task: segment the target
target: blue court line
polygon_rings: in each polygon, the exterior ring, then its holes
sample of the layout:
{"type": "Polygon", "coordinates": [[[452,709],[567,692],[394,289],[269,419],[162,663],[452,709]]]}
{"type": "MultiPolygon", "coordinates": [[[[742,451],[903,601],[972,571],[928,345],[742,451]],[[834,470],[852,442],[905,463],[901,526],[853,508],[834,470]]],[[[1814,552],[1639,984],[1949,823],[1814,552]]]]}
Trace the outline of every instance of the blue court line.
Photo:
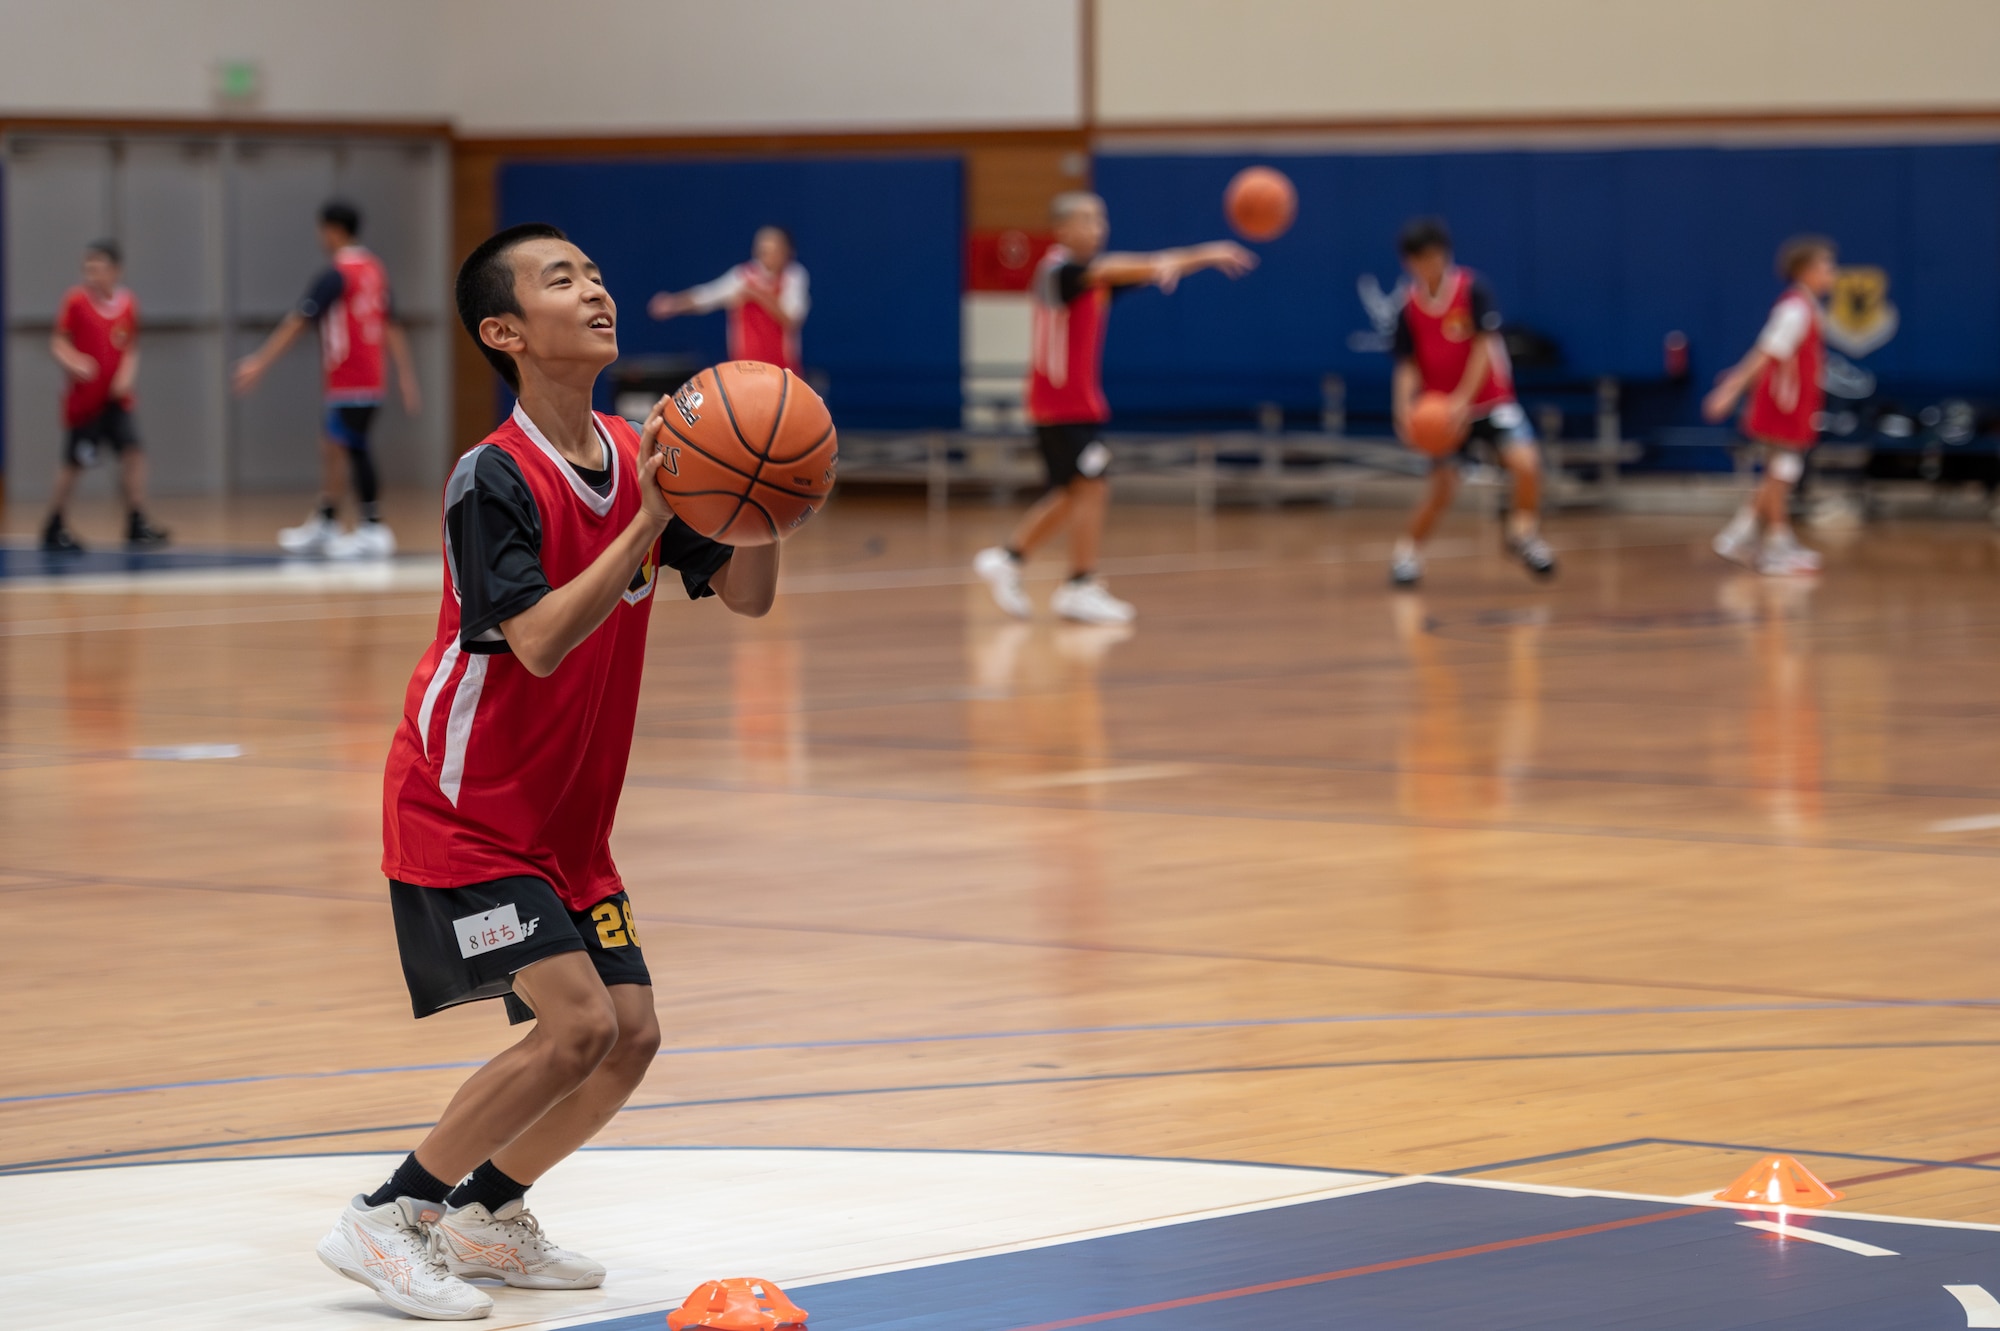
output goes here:
{"type": "MultiPolygon", "coordinates": [[[[923,1093],[1288,1072],[1609,1059],[1880,1050],[1898,1051],[1961,1048],[2000,1048],[2000,1040],[1967,1040],[1564,1051],[1535,1053],[1348,1060],[1256,1065],[1230,1065],[906,1085],[895,1085],[678,1100],[625,1106],[620,1113],[923,1093]]],[[[431,1128],[435,1123],[413,1123],[211,1141],[0,1164],[0,1173],[22,1172],[47,1167],[181,1152],[431,1128]]]]}
{"type": "MultiPolygon", "coordinates": [[[[877,1047],[1098,1035],[1404,1022],[1698,1014],[1872,1010],[1908,1008],[1989,1008],[2000,1006],[2000,999],[1896,1000],[1783,1004],[1736,1004],[1579,1008],[1475,1010],[1373,1014],[1345,1014],[1259,1019],[1155,1023],[948,1033],[943,1034],[663,1048],[655,1057],[877,1047]]],[[[314,1072],[258,1074],[0,1097],[0,1105],[32,1103],[277,1082],[302,1081],[478,1068],[484,1061],[455,1061],[414,1065],[395,1065],[314,1072]]]]}

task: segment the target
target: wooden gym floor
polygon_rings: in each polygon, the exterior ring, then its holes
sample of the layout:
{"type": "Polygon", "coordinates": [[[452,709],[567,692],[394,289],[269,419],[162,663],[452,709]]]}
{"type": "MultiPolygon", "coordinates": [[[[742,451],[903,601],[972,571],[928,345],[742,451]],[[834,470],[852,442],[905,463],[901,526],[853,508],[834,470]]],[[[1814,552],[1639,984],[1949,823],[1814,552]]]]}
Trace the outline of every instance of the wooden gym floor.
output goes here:
{"type": "MultiPolygon", "coordinates": [[[[1709,519],[1566,517],[1553,527],[1563,575],[1541,588],[1501,557],[1492,525],[1455,517],[1419,596],[1382,586],[1393,513],[1115,511],[1107,572],[1142,613],[1133,632],[1003,621],[964,568],[1010,515],[974,506],[935,523],[907,503],[846,499],[790,546],[780,607],[761,623],[676,599],[661,605],[616,846],[643,928],[669,1046],[607,1143],[1004,1149],[1286,1163],[1682,1195],[1721,1187],[1763,1151],[1794,1152],[1865,1212],[2000,1222],[2000,979],[2000,789],[1992,732],[2000,707],[2000,536],[1975,524],[1878,526],[1834,542],[1818,586],[1738,575],[1706,553],[1709,519]]],[[[235,574],[0,580],[0,1169],[407,1148],[461,1078],[509,1039],[496,1003],[410,1020],[378,869],[380,762],[435,609],[434,517],[414,498],[393,514],[413,559],[375,588],[235,574]],[[182,745],[238,745],[241,756],[179,763],[132,755],[182,745]]],[[[296,505],[161,506],[185,546],[260,549],[296,505]]],[[[26,541],[38,515],[17,507],[8,529],[26,541]]]]}

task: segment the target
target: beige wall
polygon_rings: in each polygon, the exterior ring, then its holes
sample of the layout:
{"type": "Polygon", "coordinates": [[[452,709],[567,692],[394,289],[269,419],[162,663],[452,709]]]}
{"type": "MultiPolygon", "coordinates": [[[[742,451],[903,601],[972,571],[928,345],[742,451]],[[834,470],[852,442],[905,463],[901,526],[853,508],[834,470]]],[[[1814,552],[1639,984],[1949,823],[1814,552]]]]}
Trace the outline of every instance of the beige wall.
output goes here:
{"type": "Polygon", "coordinates": [[[558,43],[522,40],[524,33],[548,31],[554,9],[544,0],[457,0],[450,62],[459,124],[468,133],[574,134],[599,132],[1074,125],[1079,114],[1077,0],[729,0],[725,3],[648,0],[571,0],[560,6],[561,27],[579,34],[574,59],[565,59],[558,43]]]}
{"type": "Polygon", "coordinates": [[[339,0],[332,4],[299,0],[0,0],[0,112],[104,117],[127,115],[206,117],[217,114],[213,68],[221,60],[253,60],[262,68],[266,113],[297,117],[445,120],[452,114],[447,89],[439,74],[448,0],[339,0]]]}
{"type": "Polygon", "coordinates": [[[1586,114],[2000,106],[2000,3],[1987,0],[1426,0],[1397,4],[1371,0],[1099,0],[1098,118],[1105,123],[1586,114]]]}

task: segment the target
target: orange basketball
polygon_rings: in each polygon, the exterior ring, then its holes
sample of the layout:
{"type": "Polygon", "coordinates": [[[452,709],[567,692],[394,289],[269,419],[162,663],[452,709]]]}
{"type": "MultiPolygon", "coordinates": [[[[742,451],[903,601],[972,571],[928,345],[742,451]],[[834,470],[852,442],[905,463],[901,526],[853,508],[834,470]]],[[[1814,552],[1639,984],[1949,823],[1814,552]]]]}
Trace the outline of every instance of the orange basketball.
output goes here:
{"type": "Polygon", "coordinates": [[[1297,200],[1295,187],[1286,175],[1268,166],[1251,166],[1237,173],[1225,190],[1224,205],[1229,224],[1241,237],[1254,242],[1270,241],[1284,234],[1291,226],[1296,214],[1297,200]]]}
{"type": "Polygon", "coordinates": [[[1406,428],[1410,445],[1419,451],[1434,457],[1446,457],[1457,451],[1464,439],[1464,432],[1455,420],[1449,396],[1441,392],[1428,391],[1421,394],[1407,414],[1406,428]]]}
{"type": "Polygon", "coordinates": [[[730,545],[759,545],[786,538],[823,506],[834,483],[837,454],[836,432],[827,408],[816,392],[790,371],[760,362],[735,360],[699,372],[670,398],[659,439],[667,458],[657,477],[677,516],[703,535],[730,545]]]}

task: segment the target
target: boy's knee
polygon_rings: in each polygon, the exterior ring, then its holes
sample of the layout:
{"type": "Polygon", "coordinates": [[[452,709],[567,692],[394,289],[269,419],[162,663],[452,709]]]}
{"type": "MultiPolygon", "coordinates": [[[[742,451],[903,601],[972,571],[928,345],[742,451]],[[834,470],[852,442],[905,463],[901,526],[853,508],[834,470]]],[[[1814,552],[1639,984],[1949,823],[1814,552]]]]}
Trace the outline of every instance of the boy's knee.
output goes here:
{"type": "Polygon", "coordinates": [[[549,1057],[569,1079],[579,1082],[589,1076],[609,1055],[618,1042],[619,1032],[616,1013],[607,1000],[565,1013],[553,1020],[544,1016],[539,1023],[549,1039],[549,1057]]]}
{"type": "Polygon", "coordinates": [[[629,1071],[642,1071],[651,1065],[662,1043],[662,1035],[657,1021],[649,1019],[640,1024],[621,1026],[608,1060],[629,1071]]]}

